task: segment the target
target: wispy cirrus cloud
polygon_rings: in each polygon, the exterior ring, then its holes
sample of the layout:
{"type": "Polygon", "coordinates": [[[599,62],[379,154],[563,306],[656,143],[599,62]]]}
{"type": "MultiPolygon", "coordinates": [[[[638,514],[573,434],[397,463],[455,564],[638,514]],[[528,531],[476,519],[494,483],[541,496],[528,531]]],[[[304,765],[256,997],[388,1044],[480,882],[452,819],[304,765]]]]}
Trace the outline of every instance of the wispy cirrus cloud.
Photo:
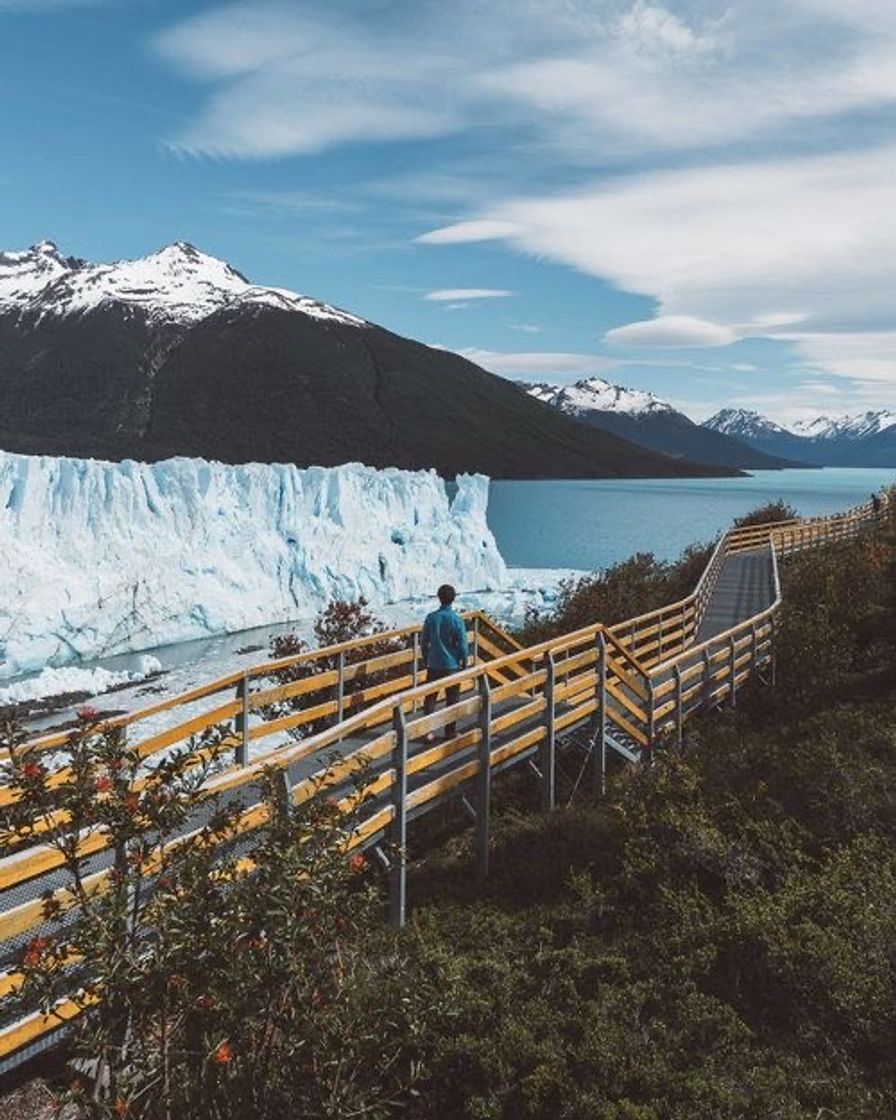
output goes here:
{"type": "Polygon", "coordinates": [[[838,5],[818,0],[783,6],[770,0],[715,0],[669,5],[641,0],[561,0],[527,3],[458,1],[449,7],[431,0],[419,0],[410,19],[404,5],[380,6],[374,19],[365,19],[352,7],[302,0],[258,0],[219,6],[174,24],[155,38],[156,52],[209,91],[192,124],[174,142],[187,150],[244,157],[307,153],[350,142],[435,138],[483,126],[526,128],[533,139],[576,155],[695,149],[776,134],[784,129],[896,103],[896,37],[873,4],[838,5]]]}
{"type": "Polygon", "coordinates": [[[896,338],[889,328],[896,296],[896,230],[889,184],[896,179],[896,144],[870,149],[651,172],[601,181],[576,192],[509,200],[477,217],[425,233],[420,240],[433,245],[479,239],[480,228],[521,252],[563,263],[659,302],[658,318],[616,328],[607,335],[608,342],[662,345],[720,345],[740,337],[770,338],[795,344],[806,360],[840,375],[896,385],[896,338]]]}
{"type": "Polygon", "coordinates": [[[481,300],[508,298],[514,295],[513,291],[504,289],[482,288],[452,288],[433,290],[425,293],[422,298],[427,301],[454,303],[481,300]]]}

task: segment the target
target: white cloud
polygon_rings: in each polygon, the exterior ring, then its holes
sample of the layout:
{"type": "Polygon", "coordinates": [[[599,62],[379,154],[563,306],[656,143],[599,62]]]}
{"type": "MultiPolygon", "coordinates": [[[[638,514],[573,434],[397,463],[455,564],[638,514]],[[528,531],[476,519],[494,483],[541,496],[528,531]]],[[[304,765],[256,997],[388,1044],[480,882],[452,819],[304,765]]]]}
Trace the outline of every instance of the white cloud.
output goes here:
{"type": "Polygon", "coordinates": [[[453,303],[461,301],[502,298],[506,298],[514,295],[513,291],[502,289],[478,288],[458,288],[456,289],[444,289],[429,291],[422,298],[429,301],[453,303]]]}
{"type": "Polygon", "coordinates": [[[415,238],[418,243],[435,245],[458,244],[511,238],[523,233],[525,228],[516,223],[498,219],[479,219],[460,222],[424,233],[415,238]]]}
{"type": "Polygon", "coordinates": [[[659,302],[659,320],[689,316],[741,334],[794,342],[806,358],[844,376],[896,380],[896,348],[888,327],[896,300],[896,225],[890,184],[896,180],[896,145],[826,155],[696,167],[615,178],[571,194],[509,200],[472,220],[423,235],[433,244],[462,240],[466,227],[493,226],[495,237],[530,255],[563,263],[659,302]]]}
{"type": "Polygon", "coordinates": [[[503,352],[474,348],[466,348],[455,351],[462,356],[492,372],[515,379],[552,374],[574,374],[578,376],[604,373],[616,368],[617,363],[602,356],[589,354],[562,352],[503,352]]]}
{"type": "Polygon", "coordinates": [[[156,50],[187,75],[210,86],[205,105],[177,142],[187,150],[248,157],[310,152],[350,142],[438,137],[485,124],[521,128],[545,143],[598,163],[612,152],[683,150],[770,135],[787,129],[896,103],[896,29],[875,4],[802,3],[782,6],[777,0],[712,0],[664,5],[636,0],[456,1],[450,5],[418,0],[411,20],[404,5],[378,5],[374,14],[308,0],[257,0],[216,6],[172,26],[156,38],[156,50]]]}
{"type": "Polygon", "coordinates": [[[738,340],[738,334],[730,328],[688,315],[672,315],[628,324],[608,331],[605,336],[605,341],[612,344],[639,347],[673,348],[692,347],[696,348],[726,346],[738,340]]]}

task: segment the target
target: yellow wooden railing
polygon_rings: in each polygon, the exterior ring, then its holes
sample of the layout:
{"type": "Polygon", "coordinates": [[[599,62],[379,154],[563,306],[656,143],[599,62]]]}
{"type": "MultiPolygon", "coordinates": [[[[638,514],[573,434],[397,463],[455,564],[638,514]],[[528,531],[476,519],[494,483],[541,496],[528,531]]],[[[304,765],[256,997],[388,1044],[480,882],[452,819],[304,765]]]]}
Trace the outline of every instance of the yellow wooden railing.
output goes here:
{"type": "MultiPolygon", "coordinates": [[[[553,807],[557,740],[584,728],[592,747],[594,783],[602,787],[608,749],[634,759],[668,735],[679,735],[691,713],[729,700],[751,675],[771,665],[775,614],[780,601],[776,559],[802,549],[858,535],[878,516],[869,504],[832,517],[779,522],[729,531],[720,538],[694,592],[678,602],[608,628],[598,623],[525,649],[481,611],[465,614],[475,664],[452,679],[459,687],[459,702],[426,716],[422,710],[426,697],[445,685],[419,683],[419,626],[408,627],[254,666],[127,715],[110,719],[107,725],[123,727],[142,759],[148,760],[215,725],[224,724],[234,760],[207,780],[203,790],[208,797],[234,790],[251,791],[266,769],[284,772],[305,760],[309,772],[288,791],[296,804],[313,796],[324,779],[347,809],[356,807],[355,794],[346,791],[350,776],[363,763],[373,776],[358,823],[346,840],[347,850],[384,843],[390,852],[390,906],[393,922],[403,924],[406,904],[405,846],[409,819],[451,796],[468,793],[476,815],[476,858],[480,876],[487,873],[490,787],[494,773],[528,759],[538,770],[543,808],[553,807]],[[727,557],[766,549],[774,586],[768,608],[699,644],[695,640],[727,557]],[[449,739],[431,746],[427,737],[455,722],[459,730],[449,739]],[[315,765],[334,747],[345,756],[336,766],[315,765]],[[160,729],[152,724],[162,716],[173,721],[160,729]],[[281,714],[270,712],[277,704],[290,706],[281,714]]],[[[63,866],[55,847],[30,840],[24,847],[8,834],[0,867],[0,946],[14,947],[44,924],[43,878],[63,866]]],[[[0,1029],[0,1062],[22,1053],[71,1016],[74,1003],[65,1000],[49,1017],[36,1012],[0,1029]]],[[[53,768],[56,785],[66,780],[65,732],[33,739],[26,750],[41,753],[53,768]]],[[[270,809],[256,795],[235,826],[236,834],[248,834],[266,825],[270,809]]],[[[80,853],[84,858],[108,852],[108,838],[100,829],[84,836],[80,853]]],[[[17,990],[22,976],[14,968],[0,975],[0,997],[17,990]]],[[[88,888],[102,890],[111,872],[104,866],[84,878],[88,888]]],[[[18,799],[17,789],[0,783],[0,809],[18,799]]],[[[74,900],[64,885],[50,892],[64,910],[74,900]]]]}

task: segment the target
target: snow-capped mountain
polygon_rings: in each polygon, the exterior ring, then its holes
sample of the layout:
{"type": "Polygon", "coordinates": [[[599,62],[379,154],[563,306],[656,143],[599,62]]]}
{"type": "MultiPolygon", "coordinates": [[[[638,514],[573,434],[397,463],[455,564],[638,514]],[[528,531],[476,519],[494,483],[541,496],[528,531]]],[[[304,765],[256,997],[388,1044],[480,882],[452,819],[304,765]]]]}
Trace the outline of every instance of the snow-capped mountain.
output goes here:
{"type": "Polygon", "coordinates": [[[589,378],[567,386],[542,383],[524,386],[529,395],[584,423],[670,455],[697,460],[715,465],[743,469],[772,469],[789,465],[784,460],[761,453],[723,433],[712,432],[694,423],[685,415],[649,391],[619,386],[600,378],[589,378]]]}
{"type": "Polygon", "coordinates": [[[571,415],[583,416],[590,412],[611,412],[637,416],[660,413],[674,413],[673,407],[648,391],[628,388],[613,384],[603,379],[594,377],[578,381],[574,385],[560,386],[543,383],[527,386],[530,395],[571,415]]]}
{"type": "Polygon", "coordinates": [[[896,414],[886,409],[839,417],[822,417],[785,424],[776,422],[752,410],[729,408],[720,411],[704,423],[705,428],[732,436],[765,453],[787,457],[814,466],[896,466],[896,414]]]}
{"type": "Polygon", "coordinates": [[[740,408],[727,408],[721,410],[703,424],[706,428],[737,438],[757,438],[764,434],[787,432],[787,429],[756,412],[740,408]]]}
{"type": "Polygon", "coordinates": [[[233,304],[256,303],[356,326],[365,326],[364,320],[320,302],[286,290],[254,285],[228,263],[206,254],[186,242],[178,242],[144,258],[97,265],[72,257],[63,257],[53,242],[44,241],[24,251],[11,251],[0,254],[0,311],[23,311],[41,315],[79,315],[111,302],[138,307],[151,319],[191,324],[233,304]]]}
{"type": "Polygon", "coordinates": [[[896,413],[885,409],[853,415],[846,415],[839,417],[829,417],[823,416],[807,421],[797,421],[788,427],[795,434],[814,439],[831,440],[861,440],[878,435],[896,425],[896,413]]]}
{"type": "Polygon", "coordinates": [[[282,461],[330,466],[359,460],[376,467],[435,468],[445,476],[475,470],[497,477],[573,477],[698,475],[724,473],[701,464],[682,462],[585,428],[570,417],[546,409],[503,380],[455,354],[397,336],[361,318],[304,295],[252,283],[234,267],[181,241],[139,260],[97,265],[65,254],[48,241],[28,250],[0,253],[0,449],[30,453],[151,460],[186,454],[233,463],[282,461]]]}

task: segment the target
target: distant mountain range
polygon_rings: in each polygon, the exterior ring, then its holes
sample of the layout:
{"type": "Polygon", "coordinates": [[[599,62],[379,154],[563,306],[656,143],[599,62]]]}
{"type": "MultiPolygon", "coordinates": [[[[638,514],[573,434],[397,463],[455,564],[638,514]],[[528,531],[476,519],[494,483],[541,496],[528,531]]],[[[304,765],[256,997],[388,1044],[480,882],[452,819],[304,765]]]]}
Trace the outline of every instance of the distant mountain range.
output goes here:
{"type": "Polygon", "coordinates": [[[181,241],[140,260],[96,265],[64,254],[45,241],[25,251],[0,253],[0,447],[9,451],[151,460],[181,453],[234,463],[251,461],[330,465],[356,460],[377,467],[435,468],[444,475],[477,470],[499,478],[706,475],[734,473],[730,468],[694,462],[637,445],[539,404],[513,385],[457,355],[398,336],[359,317],[297,293],[253,284],[229,265],[181,241]]]}
{"type": "Polygon", "coordinates": [[[621,387],[599,378],[588,378],[567,387],[542,383],[524,386],[529,395],[585,423],[655,450],[684,459],[693,459],[718,466],[745,469],[770,469],[796,465],[788,456],[764,452],[735,437],[695,423],[682,413],[649,392],[621,387]]]}
{"type": "Polygon", "coordinates": [[[831,418],[823,416],[813,420],[786,425],[771,420],[754,411],[730,408],[721,410],[704,423],[705,428],[738,440],[760,452],[815,466],[849,466],[896,467],[896,413],[888,410],[868,411],[862,414],[831,418]]]}

